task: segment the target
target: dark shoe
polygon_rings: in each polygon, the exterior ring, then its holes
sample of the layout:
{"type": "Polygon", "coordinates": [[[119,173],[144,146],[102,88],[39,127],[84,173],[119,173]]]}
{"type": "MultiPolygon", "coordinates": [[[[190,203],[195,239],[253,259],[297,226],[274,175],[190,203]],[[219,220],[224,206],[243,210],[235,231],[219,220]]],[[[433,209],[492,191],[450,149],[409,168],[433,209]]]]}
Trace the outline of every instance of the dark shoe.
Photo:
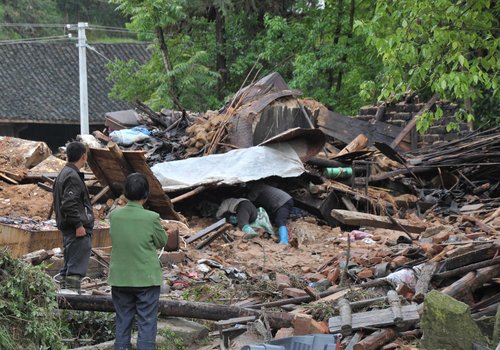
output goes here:
{"type": "Polygon", "coordinates": [[[53,277],[54,282],[58,284],[61,289],[65,288],[65,275],[63,275],[60,273],[59,273],[54,276],[53,277]]]}
{"type": "Polygon", "coordinates": [[[65,279],[66,284],[66,288],[74,291],[78,293],[79,295],[81,292],[80,288],[81,282],[81,277],[78,275],[67,275],[65,279]]]}

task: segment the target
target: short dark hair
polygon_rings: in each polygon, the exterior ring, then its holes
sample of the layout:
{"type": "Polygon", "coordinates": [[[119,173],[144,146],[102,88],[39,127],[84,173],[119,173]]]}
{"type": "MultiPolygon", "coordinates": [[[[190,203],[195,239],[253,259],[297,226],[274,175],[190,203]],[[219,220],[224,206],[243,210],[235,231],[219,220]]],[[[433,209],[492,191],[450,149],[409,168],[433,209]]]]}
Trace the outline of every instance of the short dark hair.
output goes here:
{"type": "Polygon", "coordinates": [[[124,193],[125,197],[129,200],[133,200],[135,201],[143,199],[147,199],[149,195],[149,184],[147,179],[145,175],[141,173],[136,172],[128,175],[125,182],[124,189],[124,193]]]}
{"type": "Polygon", "coordinates": [[[87,151],[86,147],[83,143],[76,141],[69,143],[66,148],[67,161],[73,163],[78,161],[87,151]]]}

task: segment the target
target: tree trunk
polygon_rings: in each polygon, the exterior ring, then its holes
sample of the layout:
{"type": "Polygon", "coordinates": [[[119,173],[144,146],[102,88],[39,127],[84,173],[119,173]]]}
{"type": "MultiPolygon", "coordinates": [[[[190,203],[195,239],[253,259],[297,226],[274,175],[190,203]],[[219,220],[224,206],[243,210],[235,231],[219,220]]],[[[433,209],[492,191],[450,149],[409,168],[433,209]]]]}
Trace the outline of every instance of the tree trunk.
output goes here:
{"type": "MultiPolygon", "coordinates": [[[[172,65],[170,59],[168,48],[165,41],[163,30],[160,26],[155,27],[157,38],[159,42],[160,49],[162,56],[164,65],[166,72],[172,72],[172,65]]],[[[171,77],[169,83],[169,89],[172,100],[177,109],[185,113],[185,111],[180,102],[179,97],[179,93],[177,90],[175,77],[171,77]]]]}
{"type": "MultiPolygon", "coordinates": [[[[348,39],[352,38],[354,20],[355,10],[355,0],[351,0],[350,6],[349,21],[349,26],[348,39]]],[[[336,88],[336,92],[339,92],[342,86],[343,71],[341,68],[338,73],[336,88]]],[[[347,63],[347,54],[344,54],[341,61],[344,63],[347,63]]]]}
{"type": "Polygon", "coordinates": [[[223,14],[220,9],[216,8],[216,18],[215,22],[216,26],[216,70],[220,74],[220,78],[218,83],[217,90],[218,97],[221,101],[224,97],[224,89],[227,83],[228,79],[227,63],[225,53],[226,34],[225,31],[225,19],[223,14]]]}
{"type": "MultiPolygon", "coordinates": [[[[246,316],[260,316],[260,312],[256,310],[252,310],[235,306],[231,306],[197,302],[192,302],[168,300],[159,300],[159,311],[162,316],[180,317],[213,320],[221,320],[246,316]]],[[[115,311],[111,296],[80,295],[60,294],[58,298],[59,309],[110,312],[115,311]]],[[[270,325],[274,328],[291,327],[293,315],[287,313],[275,312],[266,312],[270,325]]]]}

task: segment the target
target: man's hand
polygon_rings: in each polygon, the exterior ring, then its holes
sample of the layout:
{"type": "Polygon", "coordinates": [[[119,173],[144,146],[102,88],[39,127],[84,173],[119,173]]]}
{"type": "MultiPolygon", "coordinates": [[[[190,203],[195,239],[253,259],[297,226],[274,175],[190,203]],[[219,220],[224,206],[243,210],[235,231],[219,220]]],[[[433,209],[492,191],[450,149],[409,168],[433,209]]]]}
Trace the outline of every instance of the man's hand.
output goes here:
{"type": "Polygon", "coordinates": [[[82,237],[86,235],[86,232],[84,227],[83,226],[79,226],[76,230],[76,237],[82,237]]]}

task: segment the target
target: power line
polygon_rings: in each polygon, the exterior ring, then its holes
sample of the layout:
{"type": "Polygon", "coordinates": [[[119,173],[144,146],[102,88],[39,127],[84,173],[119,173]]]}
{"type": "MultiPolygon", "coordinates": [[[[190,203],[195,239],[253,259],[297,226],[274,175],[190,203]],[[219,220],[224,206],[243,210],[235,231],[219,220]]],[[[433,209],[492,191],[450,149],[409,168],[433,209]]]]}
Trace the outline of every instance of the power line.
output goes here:
{"type": "Polygon", "coordinates": [[[40,27],[45,28],[43,27],[50,28],[55,28],[64,27],[67,25],[63,24],[54,24],[34,23],[0,23],[0,27],[40,27]]]}
{"type": "Polygon", "coordinates": [[[0,41],[0,45],[11,45],[18,44],[35,43],[48,42],[66,40],[71,39],[71,35],[65,35],[61,36],[54,36],[42,37],[30,38],[6,40],[0,41]]]}
{"type": "Polygon", "coordinates": [[[111,32],[115,32],[129,34],[153,34],[153,32],[140,32],[132,31],[125,29],[113,29],[97,28],[94,26],[90,26],[89,29],[91,30],[98,31],[111,32]]]}

